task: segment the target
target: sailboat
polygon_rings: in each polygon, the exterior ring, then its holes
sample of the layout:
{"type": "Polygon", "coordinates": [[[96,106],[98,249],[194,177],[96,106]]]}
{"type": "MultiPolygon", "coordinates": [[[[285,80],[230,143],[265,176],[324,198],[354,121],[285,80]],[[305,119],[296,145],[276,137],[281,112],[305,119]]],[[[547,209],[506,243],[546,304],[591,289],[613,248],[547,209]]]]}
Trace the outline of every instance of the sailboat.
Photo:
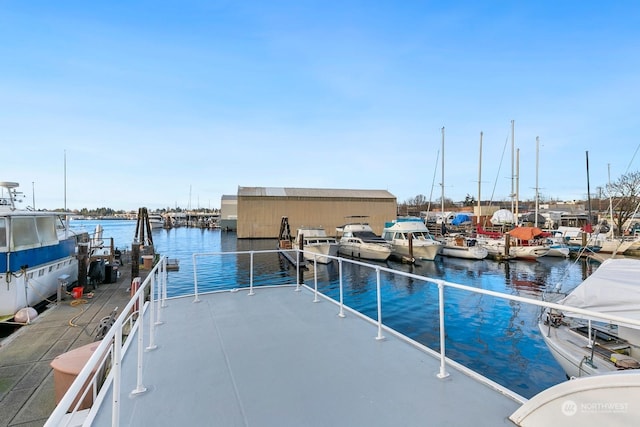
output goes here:
{"type": "MultiPolygon", "coordinates": [[[[546,241],[548,245],[549,249],[546,256],[565,258],[569,257],[570,251],[569,247],[562,238],[558,239],[553,237],[553,236],[548,236],[546,241]]],[[[536,137],[536,176],[535,199],[534,227],[538,227],[540,218],[539,211],[539,188],[538,184],[539,166],[539,137],[536,137]]]]}
{"type": "MultiPolygon", "coordinates": [[[[539,328],[544,340],[553,356],[562,367],[568,377],[577,377],[599,374],[626,369],[640,369],[640,330],[637,326],[620,322],[610,322],[584,315],[553,309],[547,309],[539,323],[539,328]]],[[[558,303],[571,307],[597,312],[601,314],[639,320],[640,288],[637,283],[637,278],[640,273],[640,259],[611,259],[605,261],[586,279],[558,303]]]]}
{"type": "MultiPolygon", "coordinates": [[[[488,252],[486,248],[477,244],[476,238],[470,238],[460,233],[453,233],[451,234],[444,234],[438,239],[442,244],[440,254],[444,256],[469,259],[483,259],[488,256],[488,252]]],[[[444,136],[445,130],[443,126],[442,131],[442,167],[441,200],[441,212],[444,214],[444,176],[444,136]]],[[[444,225],[444,215],[443,216],[443,227],[444,225]]]]}
{"type": "MultiPolygon", "coordinates": [[[[511,258],[533,260],[546,255],[549,251],[549,246],[542,240],[544,233],[537,227],[517,227],[501,236],[491,235],[482,232],[480,228],[478,230],[478,242],[489,251],[489,257],[498,258],[511,258]]],[[[512,147],[512,218],[516,221],[518,217],[518,182],[519,168],[519,150],[515,150],[514,125],[513,119],[511,123],[512,147]],[[514,161],[514,152],[517,158],[514,161]],[[514,174],[514,164],[516,169],[514,174]]]]}

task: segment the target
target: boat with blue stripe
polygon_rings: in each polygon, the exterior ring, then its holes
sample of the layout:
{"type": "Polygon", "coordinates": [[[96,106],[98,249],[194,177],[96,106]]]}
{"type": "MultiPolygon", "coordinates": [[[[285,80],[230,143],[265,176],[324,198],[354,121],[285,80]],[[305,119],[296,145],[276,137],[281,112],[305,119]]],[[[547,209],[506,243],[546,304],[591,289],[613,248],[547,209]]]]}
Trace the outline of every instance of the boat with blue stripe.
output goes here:
{"type": "Polygon", "coordinates": [[[60,287],[75,282],[78,276],[78,264],[76,253],[78,234],[71,231],[64,219],[65,214],[60,212],[38,211],[30,209],[18,209],[15,204],[21,201],[22,194],[17,191],[18,183],[12,182],[0,182],[0,271],[0,321],[12,320],[19,311],[38,305],[57,293],[60,287]]]}

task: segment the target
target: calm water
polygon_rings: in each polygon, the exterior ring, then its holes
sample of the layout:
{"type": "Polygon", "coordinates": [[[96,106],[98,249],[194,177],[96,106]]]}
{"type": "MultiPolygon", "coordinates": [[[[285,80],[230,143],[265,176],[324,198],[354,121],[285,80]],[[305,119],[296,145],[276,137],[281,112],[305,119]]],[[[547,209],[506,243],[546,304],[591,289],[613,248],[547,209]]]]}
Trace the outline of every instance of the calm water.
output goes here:
{"type": "MultiPolygon", "coordinates": [[[[447,289],[445,306],[448,356],[522,395],[529,398],[544,389],[565,380],[565,375],[550,354],[537,328],[537,319],[541,310],[533,306],[455,290],[447,289]]],[[[416,274],[509,294],[541,299],[545,290],[550,290],[560,284],[565,292],[577,286],[598,265],[553,258],[542,258],[535,262],[515,261],[498,263],[490,260],[475,261],[441,257],[435,261],[423,261],[414,266],[390,261],[380,265],[416,274]]],[[[382,271],[383,323],[434,349],[439,349],[438,308],[437,287],[406,277],[399,277],[382,271]]],[[[169,295],[193,292],[193,253],[274,249],[277,240],[237,240],[234,233],[183,227],[169,230],[153,230],[153,238],[157,253],[180,260],[180,271],[169,273],[169,295]]],[[[377,315],[375,298],[376,286],[376,270],[343,262],[344,302],[375,319],[377,315]]],[[[229,286],[214,272],[223,270],[241,284],[249,284],[249,260],[247,255],[228,257],[214,261],[198,260],[198,277],[202,291],[229,286]]],[[[296,270],[274,253],[255,255],[254,284],[293,283],[296,270]]],[[[130,249],[135,231],[135,221],[99,221],[104,229],[104,237],[113,237],[117,248],[130,249]]],[[[338,300],[339,280],[337,263],[318,266],[318,288],[338,300]]],[[[72,227],[93,231],[98,221],[74,221],[72,227]]],[[[305,284],[314,286],[313,272],[305,272],[305,284]]]]}

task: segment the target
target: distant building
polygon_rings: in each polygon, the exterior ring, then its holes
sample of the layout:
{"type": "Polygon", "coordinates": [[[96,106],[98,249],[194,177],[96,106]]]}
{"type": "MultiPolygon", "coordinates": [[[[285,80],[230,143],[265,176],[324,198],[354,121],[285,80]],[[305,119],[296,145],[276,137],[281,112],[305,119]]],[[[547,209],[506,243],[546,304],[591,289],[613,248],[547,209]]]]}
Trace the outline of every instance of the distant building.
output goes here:
{"type": "Polygon", "coordinates": [[[238,197],[235,195],[223,195],[221,199],[220,221],[219,222],[220,227],[222,230],[233,231],[237,231],[238,207],[238,197]]]}
{"type": "Polygon", "coordinates": [[[353,216],[366,216],[357,220],[368,222],[376,234],[381,234],[385,223],[396,218],[397,204],[396,197],[384,190],[324,189],[265,187],[239,187],[237,198],[237,238],[277,238],[282,217],[288,217],[291,234],[295,236],[296,230],[302,226],[323,226],[329,236],[336,235],[336,228],[354,220],[347,218],[353,216]]]}

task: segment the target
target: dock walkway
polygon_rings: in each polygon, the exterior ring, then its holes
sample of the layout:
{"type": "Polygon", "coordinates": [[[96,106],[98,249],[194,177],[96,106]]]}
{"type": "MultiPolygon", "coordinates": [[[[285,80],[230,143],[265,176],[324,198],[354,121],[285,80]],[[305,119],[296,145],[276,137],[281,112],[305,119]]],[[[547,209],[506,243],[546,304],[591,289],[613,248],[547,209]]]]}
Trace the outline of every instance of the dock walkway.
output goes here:
{"type": "MultiPolygon", "coordinates": [[[[122,265],[119,270],[120,276],[115,283],[101,284],[93,291],[93,296],[84,295],[82,299],[75,300],[69,295],[59,304],[54,304],[28,325],[22,327],[8,337],[0,341],[0,427],[13,426],[42,426],[56,406],[54,390],[53,371],[49,364],[54,358],[68,351],[93,342],[96,328],[104,317],[109,316],[114,309],[124,307],[130,299],[131,265],[122,265]]],[[[140,275],[144,278],[149,271],[140,268],[140,275]]]]}

